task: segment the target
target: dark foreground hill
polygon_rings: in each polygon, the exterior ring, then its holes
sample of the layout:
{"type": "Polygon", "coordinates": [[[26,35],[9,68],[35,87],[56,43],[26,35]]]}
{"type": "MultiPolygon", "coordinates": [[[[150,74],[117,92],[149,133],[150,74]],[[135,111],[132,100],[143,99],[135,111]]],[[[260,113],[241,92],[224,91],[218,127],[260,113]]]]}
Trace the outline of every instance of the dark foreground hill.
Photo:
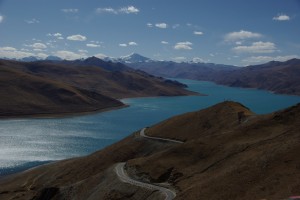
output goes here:
{"type": "Polygon", "coordinates": [[[168,142],[163,140],[143,137],[137,132],[119,142],[89,156],[61,161],[33,169],[2,180],[0,184],[0,199],[110,199],[166,199],[160,192],[123,182],[119,178],[115,169],[116,163],[126,162],[125,170],[129,177],[142,182],[157,183],[164,187],[169,187],[177,192],[175,199],[189,200],[210,199],[214,200],[229,199],[233,200],[274,199],[284,199],[292,195],[300,195],[300,159],[299,155],[300,149],[299,141],[300,137],[300,104],[281,111],[266,115],[256,115],[239,103],[231,102],[223,102],[207,109],[174,117],[149,128],[145,132],[148,136],[181,140],[185,143],[168,142]]]}
{"type": "Polygon", "coordinates": [[[181,78],[216,82],[216,83],[233,87],[237,87],[254,88],[268,90],[277,93],[295,95],[300,95],[300,59],[292,59],[284,62],[273,61],[260,65],[256,65],[245,67],[238,67],[223,65],[218,65],[206,63],[189,63],[159,62],[131,63],[130,66],[140,69],[157,76],[176,78],[181,78]]]}
{"type": "MultiPolygon", "coordinates": [[[[41,114],[60,114],[84,112],[88,112],[124,106],[118,99],[130,97],[188,95],[195,94],[184,89],[184,85],[174,82],[148,75],[148,74],[134,70],[114,71],[105,70],[99,66],[89,66],[90,63],[77,65],[68,63],[64,64],[49,62],[28,62],[30,63],[12,61],[0,60],[0,116],[4,117],[11,116],[21,116],[41,114]]],[[[108,62],[107,66],[111,66],[108,62]]],[[[112,66],[116,67],[116,63],[112,66]]]]}

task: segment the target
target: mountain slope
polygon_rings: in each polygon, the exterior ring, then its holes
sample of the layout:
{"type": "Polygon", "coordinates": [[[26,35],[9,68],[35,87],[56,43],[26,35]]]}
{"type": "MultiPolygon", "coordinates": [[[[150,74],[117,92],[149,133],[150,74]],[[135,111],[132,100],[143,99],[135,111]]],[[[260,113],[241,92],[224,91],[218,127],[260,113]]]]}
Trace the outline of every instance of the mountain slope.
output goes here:
{"type": "Polygon", "coordinates": [[[114,63],[110,61],[107,62],[103,60],[93,56],[86,59],[70,61],[67,61],[65,60],[58,63],[71,65],[86,66],[96,66],[109,71],[119,71],[132,70],[129,67],[119,62],[114,63]]]}
{"type": "Polygon", "coordinates": [[[0,184],[0,199],[8,199],[14,197],[21,199],[39,199],[43,198],[54,199],[114,199],[165,199],[156,192],[120,181],[114,169],[115,163],[126,162],[125,169],[129,176],[140,181],[154,183],[161,183],[165,186],[175,188],[177,193],[176,199],[243,199],[247,200],[258,199],[283,199],[299,193],[300,179],[299,167],[300,161],[298,154],[300,148],[299,144],[300,134],[300,104],[282,111],[260,116],[254,114],[241,104],[233,102],[223,102],[207,109],[182,115],[176,116],[147,129],[146,135],[164,138],[173,138],[186,141],[182,144],[156,140],[143,137],[137,132],[121,141],[103,150],[86,157],[71,159],[43,166],[3,180],[0,184]],[[239,113],[243,113],[239,121],[239,113]]]}
{"type": "Polygon", "coordinates": [[[96,66],[81,66],[48,62],[35,62],[25,63],[21,62],[0,60],[0,85],[1,83],[0,92],[1,93],[0,106],[1,116],[8,116],[38,114],[52,114],[95,111],[96,110],[117,107],[124,105],[116,98],[147,96],[158,96],[162,95],[167,96],[196,94],[183,89],[184,85],[151,76],[145,73],[134,71],[108,71],[96,66]]]}
{"type": "Polygon", "coordinates": [[[216,64],[210,63],[178,63],[170,61],[151,61],[153,62],[132,63],[128,63],[129,66],[133,68],[142,70],[148,73],[158,76],[174,78],[181,78],[198,80],[202,80],[208,77],[212,76],[218,72],[229,71],[229,72],[234,70],[238,68],[233,66],[227,65],[216,64]]]}
{"type": "Polygon", "coordinates": [[[62,83],[40,77],[13,69],[9,66],[5,66],[1,65],[0,72],[0,92],[1,96],[0,101],[0,114],[2,117],[15,116],[21,116],[41,114],[62,114],[94,111],[104,109],[106,108],[119,107],[123,105],[122,103],[114,99],[95,92],[79,88],[62,83]]]}
{"type": "Polygon", "coordinates": [[[216,74],[216,76],[211,78],[211,80],[217,83],[237,87],[242,87],[263,89],[278,93],[296,95],[300,95],[300,59],[294,59],[284,62],[277,62],[273,61],[262,65],[250,66],[240,69],[230,73],[222,74],[216,74]]]}
{"type": "Polygon", "coordinates": [[[35,63],[25,63],[25,65],[19,66],[19,69],[27,73],[30,73],[40,77],[44,77],[53,80],[58,81],[80,88],[95,91],[105,95],[115,98],[140,97],[149,96],[171,96],[195,94],[196,93],[185,90],[186,85],[177,82],[155,77],[144,72],[135,70],[121,71],[112,71],[103,69],[102,67],[85,65],[82,66],[74,65],[56,64],[44,62],[37,62],[35,63]]]}
{"type": "Polygon", "coordinates": [[[300,95],[300,59],[293,59],[285,62],[280,62],[274,61],[260,65],[244,67],[238,67],[223,65],[218,65],[206,63],[179,63],[160,61],[162,62],[133,63],[128,65],[134,68],[143,70],[151,74],[158,76],[177,78],[181,78],[216,82],[216,83],[233,87],[237,87],[254,88],[268,90],[276,93],[296,95],[300,95]]]}

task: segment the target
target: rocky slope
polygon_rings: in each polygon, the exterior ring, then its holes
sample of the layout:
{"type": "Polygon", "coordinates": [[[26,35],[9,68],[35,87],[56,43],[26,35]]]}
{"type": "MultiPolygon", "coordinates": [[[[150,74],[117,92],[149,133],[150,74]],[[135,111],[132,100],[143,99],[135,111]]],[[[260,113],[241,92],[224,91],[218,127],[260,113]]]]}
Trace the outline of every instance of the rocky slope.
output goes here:
{"type": "Polygon", "coordinates": [[[4,117],[11,116],[21,116],[41,114],[55,114],[87,112],[123,106],[123,104],[117,99],[130,97],[149,96],[159,96],[186,95],[195,94],[184,89],[184,85],[174,82],[152,76],[145,73],[133,70],[123,71],[109,71],[104,69],[99,66],[93,66],[91,61],[86,61],[86,65],[64,64],[49,62],[28,62],[30,63],[12,61],[0,60],[0,116],[4,117]]]}
{"type": "Polygon", "coordinates": [[[143,137],[137,132],[117,143],[89,156],[62,161],[33,169],[1,180],[0,187],[0,199],[7,199],[112,199],[165,199],[158,192],[149,190],[120,181],[114,169],[115,163],[126,162],[126,170],[129,176],[142,182],[159,183],[175,189],[177,193],[176,199],[243,199],[247,200],[260,199],[283,199],[289,196],[299,194],[300,178],[299,168],[300,164],[299,152],[300,126],[300,104],[287,109],[266,115],[256,115],[239,103],[231,102],[223,102],[207,109],[178,116],[172,118],[146,129],[146,135],[154,137],[171,138],[184,141],[182,144],[151,139],[143,137]]]}

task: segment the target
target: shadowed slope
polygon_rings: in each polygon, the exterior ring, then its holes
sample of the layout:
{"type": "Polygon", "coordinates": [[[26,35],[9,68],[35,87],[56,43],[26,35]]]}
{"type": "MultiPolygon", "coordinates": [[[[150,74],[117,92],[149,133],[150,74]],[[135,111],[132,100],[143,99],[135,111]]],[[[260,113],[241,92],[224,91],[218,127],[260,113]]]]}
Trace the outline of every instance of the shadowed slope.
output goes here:
{"type": "Polygon", "coordinates": [[[11,116],[18,116],[42,114],[62,114],[94,111],[109,108],[122,106],[123,104],[116,100],[92,91],[79,88],[55,81],[40,77],[13,69],[9,67],[1,66],[0,71],[0,115],[4,117],[11,116]]]}
{"type": "Polygon", "coordinates": [[[5,116],[14,116],[44,114],[53,114],[86,112],[122,106],[124,105],[116,99],[131,97],[189,95],[196,93],[185,90],[183,85],[176,82],[168,81],[164,79],[151,76],[145,73],[137,71],[107,71],[98,66],[97,67],[57,64],[49,62],[35,62],[27,63],[12,61],[0,60],[0,92],[1,96],[0,103],[0,115],[5,116]]]}

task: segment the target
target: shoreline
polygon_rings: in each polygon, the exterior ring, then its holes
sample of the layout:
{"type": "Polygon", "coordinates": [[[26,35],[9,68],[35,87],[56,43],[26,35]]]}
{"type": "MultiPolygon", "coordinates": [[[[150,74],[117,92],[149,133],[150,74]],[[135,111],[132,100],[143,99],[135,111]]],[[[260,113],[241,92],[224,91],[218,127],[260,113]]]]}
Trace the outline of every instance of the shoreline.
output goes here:
{"type": "Polygon", "coordinates": [[[1,115],[0,113],[0,120],[19,119],[44,119],[59,118],[63,118],[81,116],[92,114],[94,114],[111,111],[124,108],[131,106],[126,104],[122,101],[124,100],[136,98],[151,98],[164,97],[168,97],[187,96],[208,96],[207,94],[197,93],[199,92],[190,91],[194,93],[194,94],[183,95],[167,96],[146,96],[128,97],[122,98],[117,100],[123,103],[123,105],[111,107],[95,109],[96,110],[85,111],[71,112],[73,111],[68,112],[56,113],[50,113],[52,112],[46,113],[27,114],[11,115],[1,115]]]}
{"type": "MultiPolygon", "coordinates": [[[[197,92],[195,92],[195,94],[186,95],[166,96],[147,96],[133,97],[118,99],[119,101],[123,103],[123,105],[92,110],[91,111],[75,112],[53,113],[43,113],[31,114],[11,115],[7,116],[3,115],[0,115],[0,122],[1,120],[5,120],[32,119],[54,119],[56,118],[61,119],[65,118],[83,116],[88,115],[92,115],[116,110],[125,108],[130,107],[130,105],[123,102],[127,100],[127,99],[140,98],[148,98],[165,97],[169,98],[173,97],[182,96],[207,96],[206,94],[202,94],[197,92]]],[[[56,162],[62,161],[63,160],[67,160],[77,158],[75,157],[70,157],[72,158],[67,158],[60,160],[47,161],[47,162],[34,165],[34,166],[29,167],[25,167],[25,169],[16,171],[11,173],[0,175],[0,183],[15,176],[26,172],[36,168],[42,167],[46,165],[50,165],[56,162]]]]}
{"type": "Polygon", "coordinates": [[[111,111],[124,108],[129,107],[129,105],[125,104],[124,105],[97,109],[88,111],[69,112],[57,113],[43,113],[29,114],[11,115],[0,115],[0,120],[20,119],[44,119],[61,118],[74,117],[78,116],[82,116],[91,114],[95,114],[105,112],[111,111]]]}

